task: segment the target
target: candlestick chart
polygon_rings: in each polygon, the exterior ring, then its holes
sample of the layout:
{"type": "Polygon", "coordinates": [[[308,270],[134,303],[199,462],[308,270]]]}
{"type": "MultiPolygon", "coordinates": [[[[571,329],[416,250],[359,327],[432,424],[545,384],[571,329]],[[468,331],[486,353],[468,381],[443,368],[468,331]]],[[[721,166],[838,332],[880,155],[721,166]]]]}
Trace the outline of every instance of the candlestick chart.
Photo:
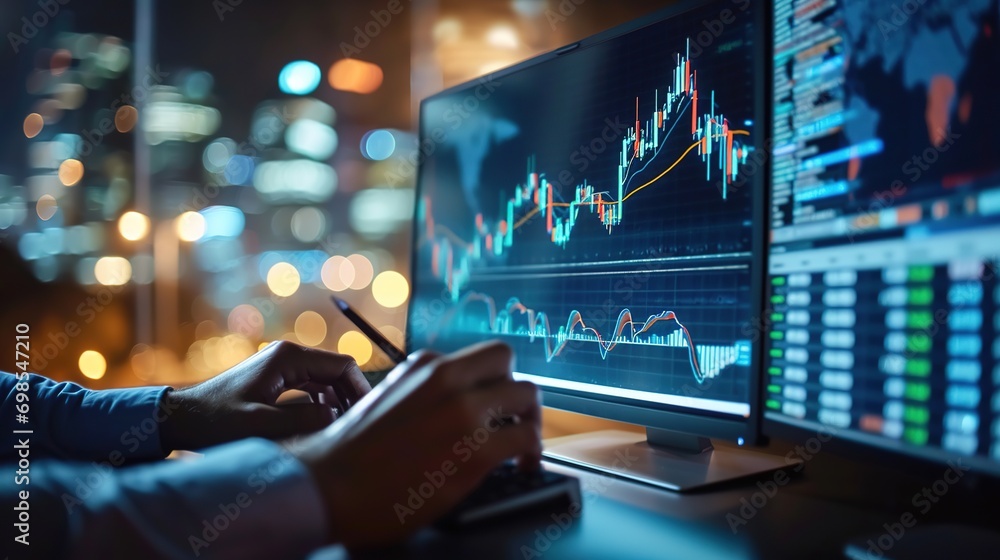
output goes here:
{"type": "MultiPolygon", "coordinates": [[[[654,395],[683,395],[693,391],[701,399],[744,406],[749,398],[753,349],[744,328],[751,320],[755,182],[749,179],[759,167],[754,96],[756,76],[749,61],[753,34],[749,11],[726,29],[710,50],[690,40],[691,27],[671,20],[528,68],[439,94],[421,105],[421,138],[428,150],[419,168],[414,230],[414,282],[407,329],[412,345],[450,351],[494,337],[514,347],[520,372],[591,386],[626,389],[654,395]],[[480,95],[489,82],[497,85],[492,95],[480,95]]],[[[737,410],[727,405],[712,410],[737,410]]]]}
{"type": "MultiPolygon", "coordinates": [[[[434,217],[433,198],[424,195],[418,202],[418,220],[424,224],[423,241],[431,245],[433,273],[446,283],[455,301],[478,263],[485,259],[502,257],[514,248],[520,230],[535,218],[544,222],[544,238],[557,247],[567,249],[577,224],[587,219],[597,222],[609,236],[626,218],[629,205],[643,205],[642,193],[648,189],[671,190],[670,173],[689,158],[697,158],[702,166],[704,180],[700,188],[716,191],[720,205],[729,199],[730,184],[737,179],[753,148],[744,141],[751,133],[734,125],[717,107],[714,90],[699,92],[698,75],[689,56],[676,53],[668,86],[653,91],[646,112],[640,113],[644,101],[636,96],[634,122],[614,144],[618,151],[615,163],[616,179],[611,185],[596,184],[586,179],[572,186],[562,186],[539,170],[535,156],[528,156],[523,182],[512,187],[501,205],[502,215],[491,224],[482,213],[475,213],[471,239],[464,239],[434,217]],[[687,138],[686,146],[678,155],[667,148],[683,145],[667,141],[675,137],[687,138]]],[[[651,198],[665,194],[646,192],[651,198]]]]}

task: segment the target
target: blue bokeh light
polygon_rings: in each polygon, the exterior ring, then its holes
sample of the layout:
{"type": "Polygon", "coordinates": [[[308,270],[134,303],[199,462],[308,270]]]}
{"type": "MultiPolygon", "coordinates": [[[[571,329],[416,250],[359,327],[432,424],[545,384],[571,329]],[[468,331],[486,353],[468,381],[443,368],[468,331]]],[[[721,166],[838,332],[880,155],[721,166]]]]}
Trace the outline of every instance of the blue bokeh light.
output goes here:
{"type": "Polygon", "coordinates": [[[299,60],[288,63],[280,72],[278,81],[281,91],[288,94],[297,95],[306,95],[316,90],[320,83],[321,79],[321,69],[315,64],[308,61],[299,60]]]}
{"type": "Polygon", "coordinates": [[[390,130],[380,129],[367,133],[362,140],[361,147],[362,156],[375,161],[381,161],[387,159],[392,156],[396,148],[396,139],[390,130]]]}

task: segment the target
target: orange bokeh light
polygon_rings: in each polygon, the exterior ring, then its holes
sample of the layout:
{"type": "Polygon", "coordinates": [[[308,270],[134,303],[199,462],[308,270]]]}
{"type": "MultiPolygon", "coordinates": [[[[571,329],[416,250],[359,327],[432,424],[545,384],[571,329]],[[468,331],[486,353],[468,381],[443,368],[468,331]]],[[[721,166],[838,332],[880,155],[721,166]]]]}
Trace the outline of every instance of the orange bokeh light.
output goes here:
{"type": "Polygon", "coordinates": [[[382,84],[384,75],[382,70],[378,65],[360,60],[347,58],[338,61],[331,66],[328,75],[328,81],[334,89],[362,94],[367,94],[376,91],[382,84]]]}

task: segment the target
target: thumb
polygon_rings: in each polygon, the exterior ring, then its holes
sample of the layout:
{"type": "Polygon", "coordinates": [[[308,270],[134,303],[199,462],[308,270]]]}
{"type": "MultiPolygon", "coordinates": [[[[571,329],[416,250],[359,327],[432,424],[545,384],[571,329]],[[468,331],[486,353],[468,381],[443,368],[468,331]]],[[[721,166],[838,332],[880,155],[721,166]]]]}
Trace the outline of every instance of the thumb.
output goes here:
{"type": "Polygon", "coordinates": [[[312,432],[318,431],[328,426],[336,418],[333,410],[329,405],[314,403],[298,403],[285,405],[263,405],[255,406],[250,412],[252,423],[255,427],[254,433],[260,437],[271,439],[279,439],[312,432]]]}

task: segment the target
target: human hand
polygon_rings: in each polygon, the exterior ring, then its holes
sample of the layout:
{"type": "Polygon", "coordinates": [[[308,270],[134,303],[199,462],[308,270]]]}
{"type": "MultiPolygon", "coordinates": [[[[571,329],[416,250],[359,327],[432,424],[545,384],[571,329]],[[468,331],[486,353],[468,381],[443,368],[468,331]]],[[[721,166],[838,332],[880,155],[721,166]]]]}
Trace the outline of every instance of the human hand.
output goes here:
{"type": "Polygon", "coordinates": [[[330,540],[354,547],[382,545],[402,538],[447,513],[505,459],[516,457],[523,468],[537,468],[541,457],[540,407],[537,388],[531,383],[512,380],[512,350],[504,344],[488,343],[445,356],[426,353],[415,355],[395,369],[364,401],[327,429],[304,440],[286,444],[313,475],[326,508],[330,540]],[[414,492],[420,500],[410,500],[414,492]]]}
{"type": "Polygon", "coordinates": [[[285,438],[322,429],[369,392],[371,387],[353,358],[284,341],[271,344],[246,360],[213,378],[195,386],[168,392],[164,409],[169,412],[160,430],[162,448],[166,450],[183,449],[198,449],[248,437],[285,438]],[[289,389],[298,389],[309,392],[313,403],[276,405],[277,397],[289,389]]]}

